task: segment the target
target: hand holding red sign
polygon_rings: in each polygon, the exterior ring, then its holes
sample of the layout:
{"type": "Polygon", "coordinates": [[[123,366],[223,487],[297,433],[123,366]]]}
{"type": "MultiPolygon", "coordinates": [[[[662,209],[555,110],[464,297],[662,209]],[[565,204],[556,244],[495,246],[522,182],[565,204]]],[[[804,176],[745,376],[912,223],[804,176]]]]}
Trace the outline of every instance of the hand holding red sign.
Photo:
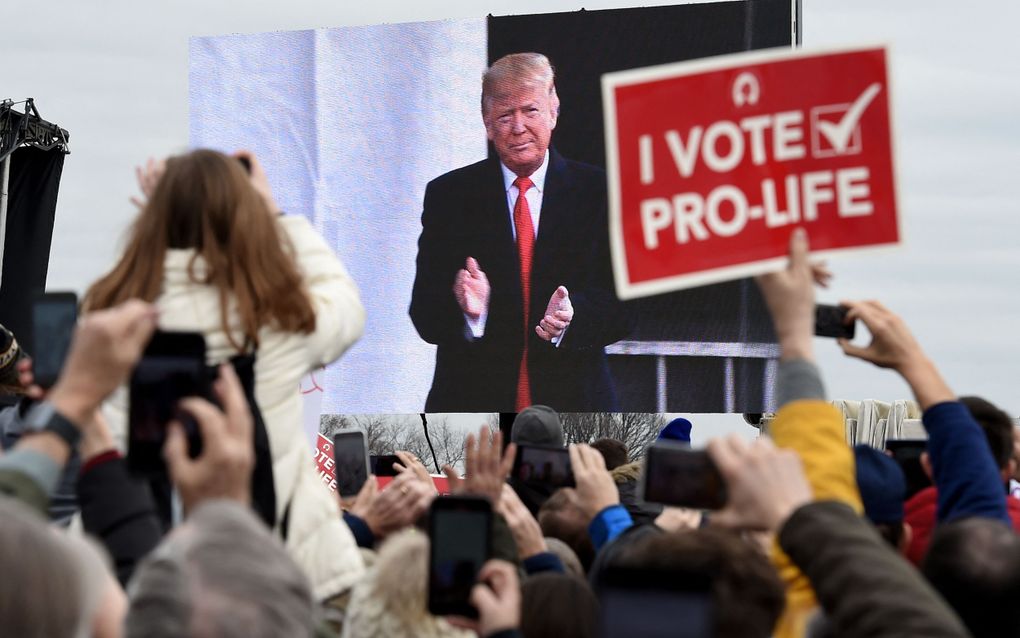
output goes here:
{"type": "Polygon", "coordinates": [[[603,77],[610,193],[611,233],[617,291],[621,299],[653,294],[775,270],[783,261],[792,228],[801,226],[810,232],[813,250],[822,252],[894,244],[901,241],[894,186],[888,82],[884,49],[879,48],[820,54],[793,52],[745,54],[610,74],[603,77]]]}

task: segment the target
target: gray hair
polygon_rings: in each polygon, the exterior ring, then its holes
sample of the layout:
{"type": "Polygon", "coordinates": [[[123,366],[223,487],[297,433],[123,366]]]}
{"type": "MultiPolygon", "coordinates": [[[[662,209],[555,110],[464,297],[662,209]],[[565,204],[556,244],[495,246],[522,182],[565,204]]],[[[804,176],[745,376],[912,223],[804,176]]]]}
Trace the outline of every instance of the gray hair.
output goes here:
{"type": "Polygon", "coordinates": [[[129,589],[130,607],[127,619],[125,636],[155,638],[183,636],[206,638],[256,638],[312,636],[317,616],[309,582],[281,545],[247,508],[228,501],[213,501],[198,507],[182,527],[172,533],[140,566],[129,589]]]}
{"type": "Polygon", "coordinates": [[[519,87],[523,85],[535,85],[548,87],[553,112],[558,114],[560,104],[554,83],[555,71],[547,57],[541,53],[527,52],[509,54],[496,61],[483,73],[481,107],[483,118],[487,113],[488,107],[492,100],[505,96],[507,87],[519,87]]]}
{"type": "Polygon", "coordinates": [[[74,540],[61,530],[49,527],[40,515],[14,499],[0,496],[0,565],[3,575],[0,579],[0,626],[6,635],[28,638],[68,638],[91,635],[92,617],[109,576],[102,558],[91,545],[82,540],[74,540]]]}

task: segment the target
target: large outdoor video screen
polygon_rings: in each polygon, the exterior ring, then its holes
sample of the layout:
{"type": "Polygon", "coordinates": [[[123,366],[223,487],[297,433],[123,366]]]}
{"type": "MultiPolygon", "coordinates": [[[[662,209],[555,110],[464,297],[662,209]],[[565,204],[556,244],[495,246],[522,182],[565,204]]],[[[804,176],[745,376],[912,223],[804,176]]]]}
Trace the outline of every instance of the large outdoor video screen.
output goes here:
{"type": "MultiPolygon", "coordinates": [[[[753,282],[737,281],[621,304],[615,296],[609,263],[600,75],[607,72],[755,49],[792,46],[795,32],[791,0],[760,0],[665,7],[481,18],[193,38],[190,62],[191,145],[198,147],[253,150],[265,164],[277,199],[287,213],[307,216],[341,258],[359,286],[368,317],[365,335],[341,360],[317,376],[326,413],[511,412],[525,400],[568,412],[604,411],[755,412],[770,407],[769,379],[776,351],[768,318],[753,282]],[[554,66],[558,111],[551,116],[516,90],[493,93],[483,120],[482,77],[488,66],[508,54],[539,52],[554,66]],[[528,206],[519,211],[517,175],[535,167],[520,158],[542,159],[525,188],[528,206]],[[496,107],[523,119],[501,123],[496,107]],[[532,126],[526,109],[542,114],[532,126]],[[542,325],[548,309],[557,325],[542,325]]],[[[514,77],[503,75],[496,86],[516,86],[514,77]]]]}

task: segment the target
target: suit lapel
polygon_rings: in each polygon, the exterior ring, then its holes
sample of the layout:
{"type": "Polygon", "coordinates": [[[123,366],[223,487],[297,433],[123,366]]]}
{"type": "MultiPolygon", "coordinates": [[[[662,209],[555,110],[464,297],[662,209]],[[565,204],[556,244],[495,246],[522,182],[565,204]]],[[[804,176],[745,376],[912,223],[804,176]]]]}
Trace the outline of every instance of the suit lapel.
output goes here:
{"type": "Polygon", "coordinates": [[[546,178],[539,223],[539,228],[533,257],[532,278],[532,315],[544,313],[551,291],[538,289],[537,283],[545,279],[545,275],[554,265],[560,245],[570,237],[571,230],[569,222],[571,214],[570,205],[572,188],[565,160],[554,149],[550,149],[550,158],[546,178]]]}
{"type": "Polygon", "coordinates": [[[495,259],[501,265],[491,264],[487,267],[483,265],[483,269],[488,271],[491,284],[494,277],[504,276],[511,306],[516,307],[519,315],[521,306],[520,273],[519,255],[514,238],[512,215],[508,208],[507,195],[499,161],[496,157],[488,163],[489,169],[485,178],[485,184],[479,188],[484,194],[484,207],[487,225],[493,230],[485,236],[497,238],[493,243],[495,259]]]}

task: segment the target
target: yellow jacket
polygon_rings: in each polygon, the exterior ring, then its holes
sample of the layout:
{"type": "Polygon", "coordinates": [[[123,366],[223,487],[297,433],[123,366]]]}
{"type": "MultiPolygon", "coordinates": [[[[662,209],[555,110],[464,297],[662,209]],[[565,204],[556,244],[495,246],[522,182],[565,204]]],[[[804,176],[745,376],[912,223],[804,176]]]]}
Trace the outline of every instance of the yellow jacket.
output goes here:
{"type": "MultiPolygon", "coordinates": [[[[777,446],[795,450],[800,457],[815,500],[833,500],[847,503],[859,514],[863,513],[863,506],[857,486],[853,452],[846,442],[843,415],[835,408],[823,400],[801,400],[786,404],[777,414],[771,426],[770,435],[777,446]]],[[[800,638],[805,635],[806,624],[817,608],[817,600],[808,580],[774,541],[772,546],[771,559],[786,587],[786,607],[775,629],[774,638],[800,638]]]]}

